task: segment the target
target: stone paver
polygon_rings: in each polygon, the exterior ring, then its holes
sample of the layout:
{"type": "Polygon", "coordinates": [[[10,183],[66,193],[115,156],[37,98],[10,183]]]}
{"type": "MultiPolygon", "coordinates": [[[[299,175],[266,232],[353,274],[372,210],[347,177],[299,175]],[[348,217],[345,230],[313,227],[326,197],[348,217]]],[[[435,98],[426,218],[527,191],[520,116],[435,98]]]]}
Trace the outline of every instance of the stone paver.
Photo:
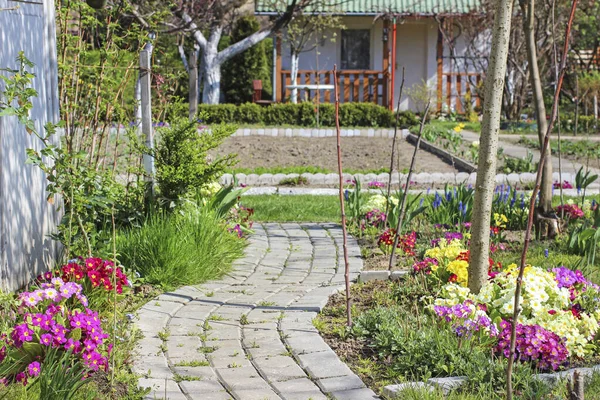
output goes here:
{"type": "MultiPolygon", "coordinates": [[[[331,295],[342,289],[344,284],[341,228],[334,224],[282,224],[271,223],[256,226],[244,257],[234,263],[234,269],[223,279],[166,293],[151,301],[140,310],[137,324],[146,336],[140,342],[134,370],[142,375],[140,386],[152,388],[148,399],[192,399],[226,399],[247,400],[282,399],[286,400],[373,399],[378,398],[337,356],[320,336],[312,323],[331,295]]],[[[356,280],[362,267],[359,248],[355,239],[349,238],[350,279],[356,280]]]]}

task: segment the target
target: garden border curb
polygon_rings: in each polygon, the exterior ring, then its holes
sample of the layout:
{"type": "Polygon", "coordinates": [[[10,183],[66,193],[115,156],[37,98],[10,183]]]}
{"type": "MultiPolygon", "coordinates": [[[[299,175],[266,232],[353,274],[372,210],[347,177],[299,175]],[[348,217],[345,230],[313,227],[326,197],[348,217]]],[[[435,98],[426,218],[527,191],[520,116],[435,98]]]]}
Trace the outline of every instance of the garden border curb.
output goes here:
{"type": "MultiPolygon", "coordinates": [[[[456,156],[449,152],[421,138],[420,144],[420,148],[441,158],[449,164],[461,172],[465,172],[470,173],[476,172],[477,168],[475,165],[461,158],[456,156]]],[[[418,136],[409,132],[405,139],[410,143],[417,145],[416,144],[418,140],[418,136]]]]}
{"type": "MultiPolygon", "coordinates": [[[[280,186],[280,190],[293,189],[309,189],[311,184],[320,187],[313,190],[332,188],[339,186],[339,175],[335,173],[318,173],[314,174],[310,173],[299,174],[295,173],[287,174],[252,174],[236,173],[235,177],[239,185],[266,188],[280,186]],[[310,186],[304,187],[281,186],[282,181],[304,177],[310,186]]],[[[416,183],[429,186],[450,184],[451,185],[469,184],[474,185],[476,180],[476,172],[470,173],[463,172],[455,173],[417,173],[412,175],[411,180],[416,183]]],[[[535,174],[529,173],[513,173],[509,174],[496,174],[496,184],[521,185],[531,184],[535,182],[535,174]]],[[[389,182],[389,173],[348,174],[344,172],[342,180],[346,181],[357,179],[366,187],[369,182],[376,181],[385,183],[389,182]]],[[[392,185],[404,184],[407,174],[392,172],[392,185]]],[[[234,181],[234,176],[230,174],[223,174],[219,181],[223,185],[231,185],[234,181]]],[[[575,182],[575,174],[563,171],[562,176],[563,181],[575,182]]],[[[600,189],[600,183],[595,182],[587,188],[590,195],[593,190],[600,189]]],[[[553,180],[558,182],[559,176],[558,172],[553,172],[553,180]]],[[[562,189],[566,192],[573,189],[562,189]]]]}
{"type": "MultiPolygon", "coordinates": [[[[264,128],[239,128],[231,137],[265,136],[272,137],[306,137],[317,138],[332,137],[336,136],[336,129],[332,127],[310,128],[289,128],[268,127],[264,128]]],[[[341,128],[340,133],[341,137],[362,137],[385,138],[393,138],[395,129],[393,128],[341,128]]],[[[398,133],[404,137],[408,134],[408,129],[398,129],[398,133]]]]}
{"type": "MultiPolygon", "coordinates": [[[[400,399],[398,396],[405,390],[410,389],[428,389],[432,391],[439,388],[446,395],[453,390],[458,388],[468,381],[465,376],[457,376],[456,377],[436,378],[430,378],[425,382],[421,381],[415,382],[408,382],[385,386],[383,389],[383,398],[391,400],[400,399]]],[[[593,373],[600,373],[600,364],[590,367],[581,367],[573,368],[563,371],[551,373],[541,373],[533,375],[533,379],[539,380],[551,387],[558,385],[562,381],[570,381],[575,371],[583,375],[586,383],[588,382],[593,373]]]]}

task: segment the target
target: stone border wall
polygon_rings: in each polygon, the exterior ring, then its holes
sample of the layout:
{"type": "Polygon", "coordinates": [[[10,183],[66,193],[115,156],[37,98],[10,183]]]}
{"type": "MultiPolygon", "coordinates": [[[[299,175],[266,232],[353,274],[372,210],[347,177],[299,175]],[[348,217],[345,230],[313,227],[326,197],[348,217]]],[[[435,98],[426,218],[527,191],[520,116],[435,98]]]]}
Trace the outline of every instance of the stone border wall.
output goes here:
{"type": "MultiPolygon", "coordinates": [[[[236,137],[247,136],[261,136],[284,137],[312,137],[314,138],[333,137],[337,134],[335,128],[325,127],[327,128],[280,128],[274,127],[272,128],[239,128],[232,136],[236,137]]],[[[394,128],[341,128],[341,137],[365,137],[388,138],[393,138],[394,132],[394,128]]],[[[408,129],[398,129],[398,135],[405,138],[409,133],[408,129]]]]}
{"type": "MultiPolygon", "coordinates": [[[[306,179],[309,185],[316,186],[337,186],[339,181],[339,175],[335,173],[324,174],[320,173],[313,174],[309,173],[297,174],[250,174],[236,173],[238,184],[250,186],[279,186],[282,181],[302,177],[306,179]]],[[[475,184],[476,173],[458,172],[460,173],[420,173],[412,175],[412,181],[419,185],[450,184],[475,184]]],[[[496,184],[507,184],[514,185],[535,183],[536,174],[531,173],[496,174],[496,184]]],[[[366,190],[368,182],[376,181],[388,184],[389,173],[379,174],[343,174],[344,181],[358,179],[366,190]]],[[[392,175],[392,185],[405,184],[407,174],[395,172],[392,175]]],[[[233,183],[233,174],[223,174],[220,180],[220,184],[227,185],[233,183]]],[[[569,173],[562,173],[562,179],[571,182],[575,181],[575,174],[569,173]]],[[[559,173],[554,171],[553,176],[554,182],[559,180],[559,173]]],[[[600,186],[595,183],[588,188],[588,193],[593,194],[589,190],[600,186]]]]}

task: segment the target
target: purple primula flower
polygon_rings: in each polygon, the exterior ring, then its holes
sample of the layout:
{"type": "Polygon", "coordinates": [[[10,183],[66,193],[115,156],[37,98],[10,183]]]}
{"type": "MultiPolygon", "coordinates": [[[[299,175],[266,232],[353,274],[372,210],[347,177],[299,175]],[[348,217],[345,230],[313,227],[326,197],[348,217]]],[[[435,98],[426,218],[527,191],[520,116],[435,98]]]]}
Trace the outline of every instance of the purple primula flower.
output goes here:
{"type": "Polygon", "coordinates": [[[376,181],[372,181],[367,184],[368,188],[382,188],[386,187],[386,184],[383,182],[376,181]]]}
{"type": "Polygon", "coordinates": [[[588,282],[584,277],[581,271],[573,271],[563,266],[556,268],[552,269],[552,271],[555,275],[555,280],[557,281],[559,288],[570,288],[577,284],[581,284],[586,285],[588,282]]]}
{"type": "Polygon", "coordinates": [[[27,368],[29,376],[33,377],[37,377],[40,373],[40,364],[41,363],[33,361],[35,362],[30,363],[27,368]]]}
{"type": "Polygon", "coordinates": [[[53,342],[53,336],[50,334],[42,334],[40,338],[40,344],[42,344],[46,346],[51,346],[53,342]]]}

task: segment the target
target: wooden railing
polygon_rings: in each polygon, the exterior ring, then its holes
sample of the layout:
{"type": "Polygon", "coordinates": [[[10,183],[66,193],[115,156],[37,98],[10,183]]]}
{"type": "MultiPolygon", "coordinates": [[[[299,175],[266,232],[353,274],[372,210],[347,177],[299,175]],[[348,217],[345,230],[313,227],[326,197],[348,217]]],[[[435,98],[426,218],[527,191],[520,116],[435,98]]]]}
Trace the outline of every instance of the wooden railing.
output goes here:
{"type": "Polygon", "coordinates": [[[482,106],[481,99],[478,95],[478,91],[482,89],[481,86],[483,83],[483,74],[478,72],[442,72],[442,87],[438,94],[441,95],[437,102],[441,105],[446,105],[449,110],[453,110],[459,113],[465,113],[467,105],[466,101],[468,97],[467,94],[470,94],[472,108],[482,106]]]}
{"type": "MultiPolygon", "coordinates": [[[[340,102],[371,102],[388,107],[390,97],[389,92],[389,75],[386,71],[364,70],[342,70],[338,72],[338,82],[340,93],[340,102]]],[[[296,83],[299,84],[334,84],[333,71],[299,70],[296,83]]],[[[313,101],[316,96],[320,96],[319,101],[324,102],[334,102],[334,97],[333,90],[320,90],[318,94],[316,90],[298,89],[298,101],[313,101]]],[[[291,72],[288,70],[281,70],[282,82],[279,101],[284,101],[290,97],[291,90],[286,87],[291,84],[291,72]]]]}

